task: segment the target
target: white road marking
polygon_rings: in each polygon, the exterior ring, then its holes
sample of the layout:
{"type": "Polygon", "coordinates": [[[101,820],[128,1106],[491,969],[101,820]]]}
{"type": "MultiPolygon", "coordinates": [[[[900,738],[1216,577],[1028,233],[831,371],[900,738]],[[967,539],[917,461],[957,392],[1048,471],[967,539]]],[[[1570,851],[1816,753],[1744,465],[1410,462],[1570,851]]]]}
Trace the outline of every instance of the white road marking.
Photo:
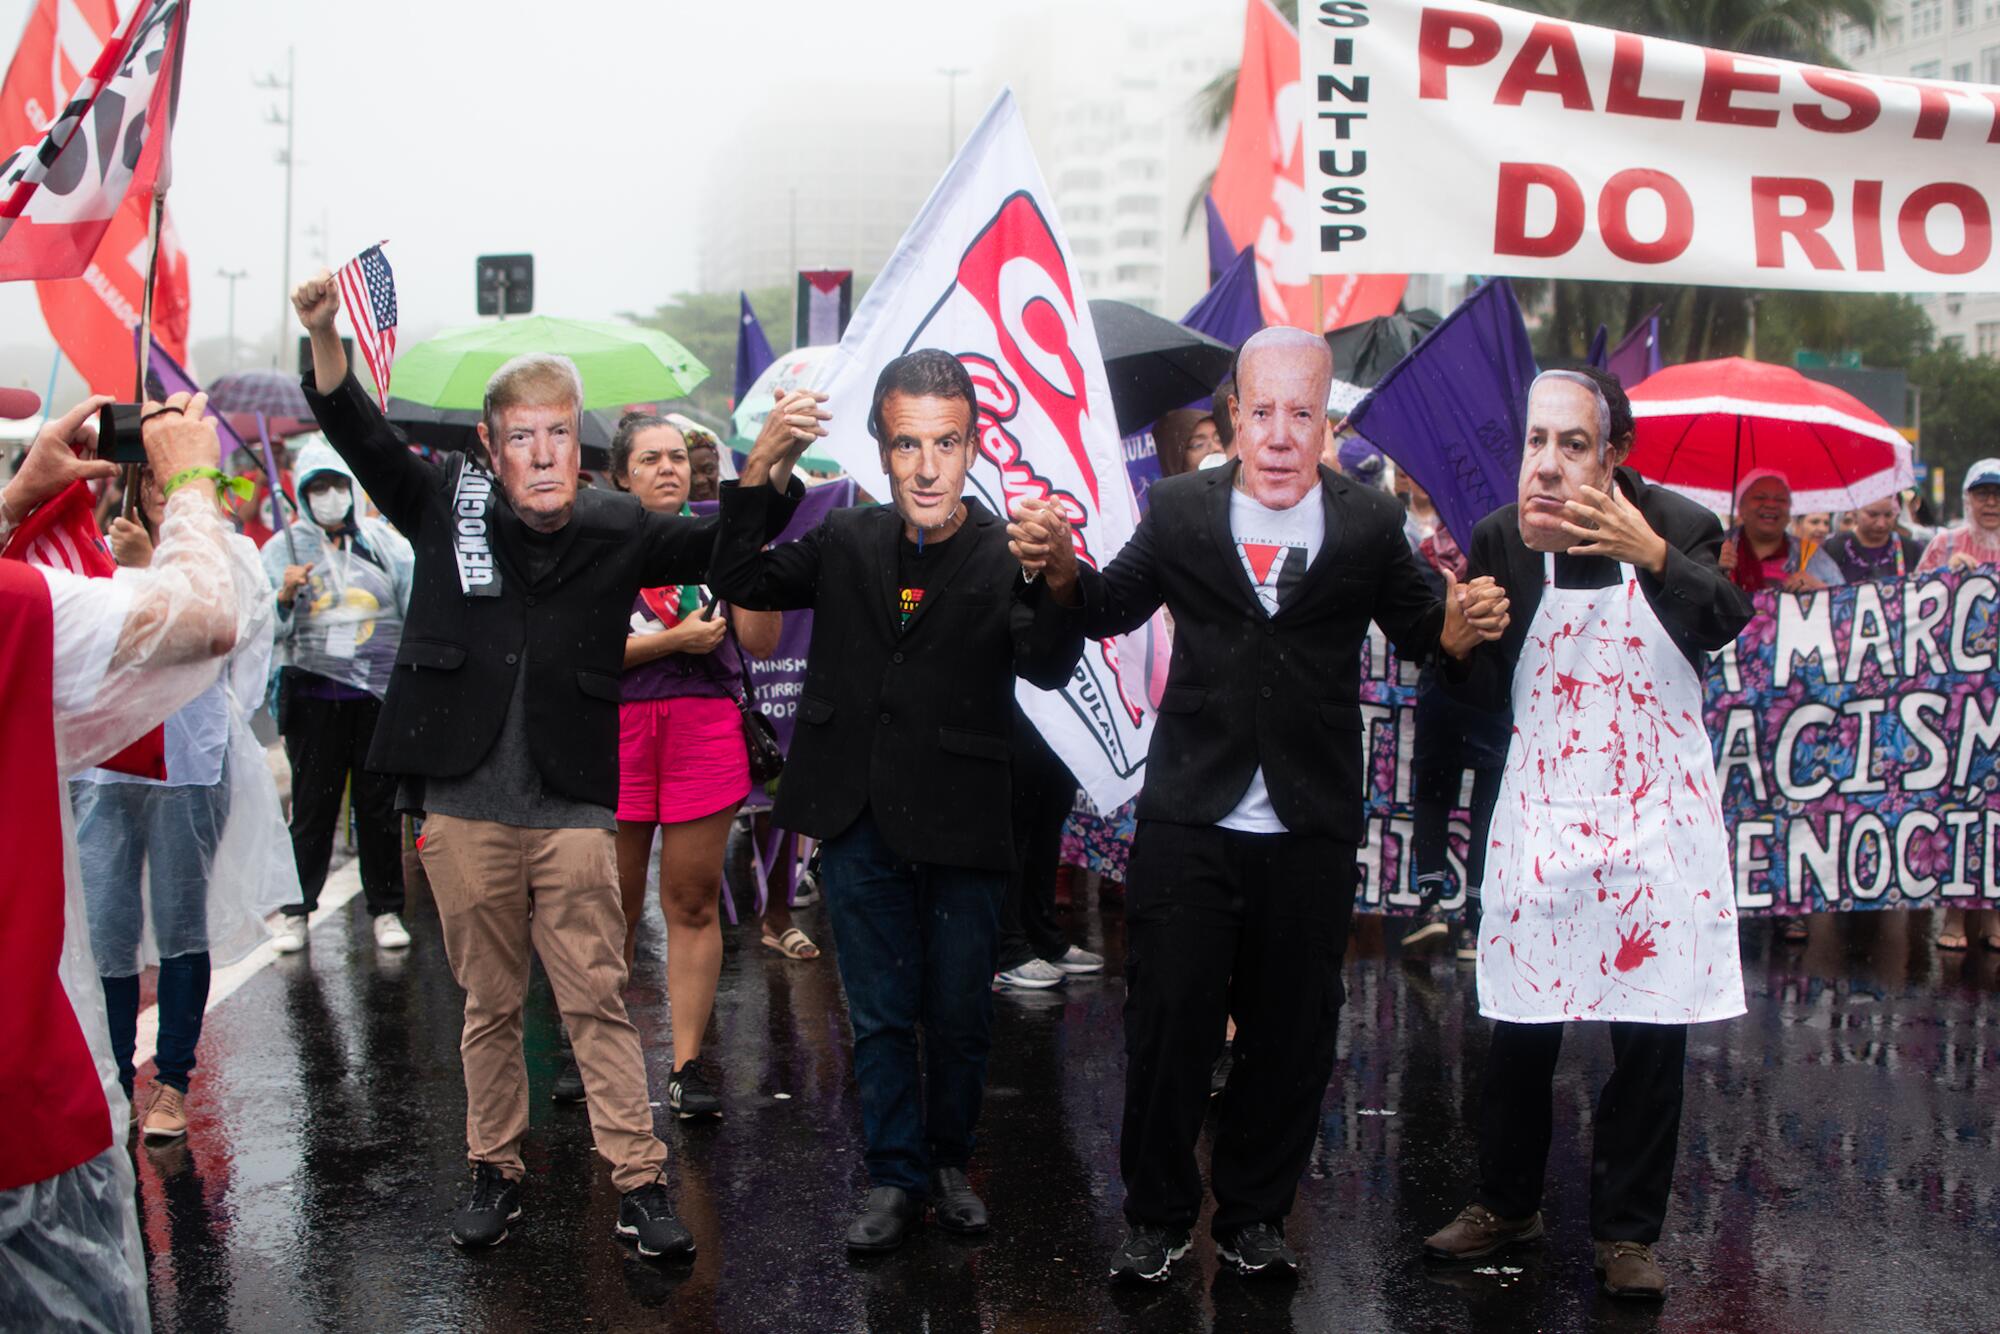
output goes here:
{"type": "MultiPolygon", "coordinates": [[[[213,1011],[255,976],[282,957],[268,940],[236,963],[213,972],[205,1013],[213,1011]]],[[[359,860],[352,857],[347,863],[329,875],[321,893],[319,906],[309,919],[313,927],[343,910],[361,891],[359,860]]],[[[155,1058],[158,1033],[158,1005],[149,1005],[140,1012],[137,1020],[133,1067],[140,1070],[155,1058]]],[[[309,944],[303,954],[308,959],[312,948],[309,944]]]]}

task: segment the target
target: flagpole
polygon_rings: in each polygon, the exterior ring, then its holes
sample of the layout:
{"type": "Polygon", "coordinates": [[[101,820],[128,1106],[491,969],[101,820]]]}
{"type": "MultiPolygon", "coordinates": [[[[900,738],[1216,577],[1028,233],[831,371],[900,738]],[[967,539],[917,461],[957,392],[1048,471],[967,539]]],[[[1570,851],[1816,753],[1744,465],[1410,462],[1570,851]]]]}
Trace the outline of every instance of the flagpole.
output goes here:
{"type": "Polygon", "coordinates": [[[1325,306],[1322,276],[1316,273],[1311,277],[1311,288],[1313,300],[1314,322],[1313,332],[1317,335],[1324,336],[1325,332],[1324,321],[1325,306]]]}
{"type": "MultiPolygon", "coordinates": [[[[151,328],[165,197],[165,191],[155,191],[148,220],[148,256],[142,299],[142,313],[138,342],[134,402],[144,404],[147,400],[147,384],[152,338],[151,328]]],[[[137,510],[139,465],[126,465],[124,479],[125,492],[123,510],[124,517],[131,518],[137,510]]]]}
{"type": "Polygon", "coordinates": [[[285,519],[285,499],[269,436],[266,416],[261,410],[255,413],[270,494],[272,517],[283,530],[292,565],[300,564],[292,524],[285,519]]]}
{"type": "Polygon", "coordinates": [[[51,406],[62,361],[62,351],[58,345],[53,359],[46,392],[43,398],[43,411],[45,420],[52,415],[51,406]]]}
{"type": "Polygon", "coordinates": [[[164,207],[164,191],[153,195],[153,206],[149,214],[148,257],[142,301],[142,311],[134,401],[143,403],[146,397],[151,343],[151,330],[157,272],[157,264],[164,207]]]}

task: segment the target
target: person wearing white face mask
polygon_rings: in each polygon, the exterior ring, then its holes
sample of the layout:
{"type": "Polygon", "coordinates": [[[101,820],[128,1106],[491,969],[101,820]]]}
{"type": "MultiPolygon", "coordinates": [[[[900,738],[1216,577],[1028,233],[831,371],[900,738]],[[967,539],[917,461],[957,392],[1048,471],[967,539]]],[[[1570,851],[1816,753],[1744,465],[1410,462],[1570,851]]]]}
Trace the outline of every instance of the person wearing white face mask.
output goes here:
{"type": "Polygon", "coordinates": [[[307,944],[307,922],[326,878],[343,792],[351,788],[363,889],[378,946],[406,948],[411,940],[400,919],[404,898],[400,821],[395,808],[395,777],[366,769],[366,756],[402,637],[415,559],[408,541],[383,520],[365,516],[355,478],[343,460],[326,444],[310,443],[299,451],[294,471],[306,514],[272,537],[261,552],[266,569],[277,586],[277,639],[282,667],[276,712],[293,773],[292,840],[303,899],[287,908],[275,946],[293,953],[307,944]]]}

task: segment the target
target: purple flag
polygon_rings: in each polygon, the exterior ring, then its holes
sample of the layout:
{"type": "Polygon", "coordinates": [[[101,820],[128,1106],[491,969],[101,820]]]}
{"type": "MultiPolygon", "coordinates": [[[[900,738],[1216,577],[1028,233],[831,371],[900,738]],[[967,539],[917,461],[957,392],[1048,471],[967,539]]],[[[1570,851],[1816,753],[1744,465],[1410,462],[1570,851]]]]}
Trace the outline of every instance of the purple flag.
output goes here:
{"type": "Polygon", "coordinates": [[[1443,521],[1460,545],[1469,549],[1473,526],[1493,510],[1512,501],[1516,493],[1525,428],[1526,394],[1538,370],[1520,310],[1506,279],[1493,279],[1479,287],[1382,378],[1350,415],[1351,424],[1428,491],[1443,521]]]}
{"type": "Polygon", "coordinates": [[[1208,291],[1179,321],[1182,325],[1236,347],[1264,327],[1258,288],[1254,250],[1246,247],[1231,261],[1208,291]]]}
{"type": "MultiPolygon", "coordinates": [[[[786,611],[783,615],[778,645],[768,659],[747,659],[756,706],[769,718],[782,748],[788,750],[795,727],[813,626],[811,609],[786,611]]],[[[756,914],[764,913],[769,897],[781,897],[789,904],[794,896],[797,855],[797,835],[768,824],[753,842],[756,914]]],[[[830,511],[856,503],[856,485],[849,477],[808,487],[798,510],[776,541],[793,542],[819,525],[830,511]]],[[[752,811],[769,811],[773,797],[765,788],[752,788],[744,807],[752,811]]],[[[734,893],[722,894],[723,910],[733,924],[738,920],[734,893]]],[[[717,512],[717,502],[703,501],[689,506],[693,513],[704,515],[717,512]]]]}
{"type": "Polygon", "coordinates": [[[736,350],[733,405],[740,406],[755,381],[773,362],[774,355],[746,293],[739,292],[740,304],[739,331],[736,350]]]}
{"type": "MultiPolygon", "coordinates": [[[[199,393],[202,388],[173,358],[155,338],[151,342],[150,358],[147,365],[147,392],[151,397],[158,388],[157,399],[161,401],[176,393],[199,393]]],[[[205,415],[215,423],[221,443],[222,460],[226,469],[233,452],[240,450],[250,454],[247,445],[225,419],[211,408],[205,415]]],[[[139,331],[134,329],[135,358],[138,350],[139,331]]]]}
{"type": "MultiPolygon", "coordinates": [[[[771,720],[781,747],[788,749],[796,721],[797,695],[803,684],[806,653],[814,617],[809,610],[785,612],[779,647],[769,659],[750,659],[749,666],[758,704],[771,720]]],[[[796,541],[817,526],[832,511],[856,503],[856,485],[850,477],[808,486],[798,509],[774,544],[796,541]]],[[[717,512],[718,502],[704,501],[691,503],[689,510],[699,516],[717,512]]],[[[752,808],[768,808],[770,801],[764,792],[754,790],[749,800],[752,808]]]]}
{"type": "Polygon", "coordinates": [[[1617,348],[1610,353],[1605,368],[1618,377],[1622,386],[1629,390],[1662,368],[1660,345],[1660,308],[1656,307],[1628,332],[1617,348]]]}
{"type": "Polygon", "coordinates": [[[1204,194],[1206,215],[1209,280],[1211,286],[1216,284],[1235,258],[1238,249],[1228,232],[1212,194],[1204,194]]]}
{"type": "Polygon", "coordinates": [[[1603,370],[1607,364],[1608,350],[1608,331],[1605,325],[1599,324],[1593,336],[1586,359],[1589,366],[1603,370]]]}

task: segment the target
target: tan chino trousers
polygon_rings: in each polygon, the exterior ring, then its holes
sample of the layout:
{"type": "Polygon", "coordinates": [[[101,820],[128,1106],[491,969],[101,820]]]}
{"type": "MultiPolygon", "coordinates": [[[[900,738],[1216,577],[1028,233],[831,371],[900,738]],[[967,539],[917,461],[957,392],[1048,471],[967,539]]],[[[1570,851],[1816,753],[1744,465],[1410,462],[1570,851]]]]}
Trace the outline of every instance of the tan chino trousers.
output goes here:
{"type": "Polygon", "coordinates": [[[529,1123],[529,1097],[522,1042],[522,1008],[529,975],[529,948],[540,956],[568,1031],[583,1080],[596,1149],[611,1164],[614,1186],[623,1193],[656,1180],[667,1158],[666,1146],[654,1135],[643,1053],[621,997],[628,976],[623,951],[625,931],[611,831],[584,829],[533,829],[435,814],[425,820],[422,859],[437,904],[451,968],[466,997],[461,1051],[466,1088],[468,1158],[495,1165],[511,1180],[525,1175],[520,1145],[529,1123]]]}

